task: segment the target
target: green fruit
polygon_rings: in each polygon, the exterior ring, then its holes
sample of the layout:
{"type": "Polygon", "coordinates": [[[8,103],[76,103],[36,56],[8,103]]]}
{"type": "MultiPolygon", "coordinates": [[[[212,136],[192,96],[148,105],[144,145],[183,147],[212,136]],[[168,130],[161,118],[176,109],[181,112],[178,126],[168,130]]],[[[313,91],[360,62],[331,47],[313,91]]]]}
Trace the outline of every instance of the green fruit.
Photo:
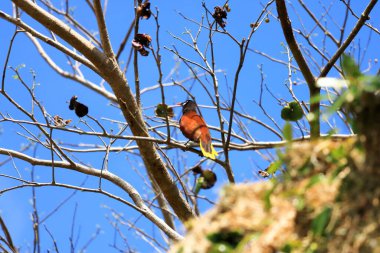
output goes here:
{"type": "Polygon", "coordinates": [[[201,186],[202,189],[208,189],[214,186],[214,185],[217,180],[216,174],[213,171],[209,170],[206,170],[202,171],[202,177],[204,178],[204,182],[201,186]]]}
{"type": "Polygon", "coordinates": [[[291,117],[291,110],[288,105],[284,107],[281,111],[281,118],[287,121],[289,121],[291,117]]]}
{"type": "Polygon", "coordinates": [[[281,110],[281,118],[288,121],[295,121],[300,120],[303,116],[303,112],[300,104],[296,101],[292,101],[281,110]]]}
{"type": "Polygon", "coordinates": [[[292,120],[296,121],[301,119],[303,116],[303,111],[301,106],[298,102],[294,101],[290,103],[289,104],[290,108],[292,111],[292,117],[291,121],[292,120]]]}
{"type": "Polygon", "coordinates": [[[194,190],[195,194],[198,194],[201,188],[202,189],[207,189],[212,188],[217,180],[216,174],[213,171],[209,170],[202,170],[199,172],[201,175],[198,179],[197,177],[195,188],[194,190]]]}

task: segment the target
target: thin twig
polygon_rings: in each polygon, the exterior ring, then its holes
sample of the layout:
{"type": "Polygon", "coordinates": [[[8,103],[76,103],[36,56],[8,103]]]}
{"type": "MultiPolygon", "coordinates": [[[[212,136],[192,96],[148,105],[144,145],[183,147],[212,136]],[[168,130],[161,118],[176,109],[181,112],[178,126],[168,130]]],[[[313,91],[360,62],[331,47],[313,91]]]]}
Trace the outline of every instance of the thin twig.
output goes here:
{"type": "MultiPolygon", "coordinates": [[[[280,19],[283,33],[291,51],[308,85],[310,95],[310,99],[319,96],[320,90],[316,85],[315,79],[306,61],[305,60],[294,36],[292,27],[291,22],[288,15],[286,5],[284,0],[276,0],[277,11],[280,19]]],[[[314,101],[310,106],[310,112],[313,113],[313,117],[311,117],[310,122],[311,134],[312,138],[318,138],[320,134],[320,106],[318,101],[314,101]]]]}
{"type": "Polygon", "coordinates": [[[369,20],[369,15],[372,10],[375,6],[378,0],[371,0],[363,12],[361,16],[350,33],[347,38],[337,50],[325,66],[319,75],[319,78],[327,76],[327,75],[335,63],[341,56],[345,50],[356,36],[359,32],[367,20],[369,20]]]}

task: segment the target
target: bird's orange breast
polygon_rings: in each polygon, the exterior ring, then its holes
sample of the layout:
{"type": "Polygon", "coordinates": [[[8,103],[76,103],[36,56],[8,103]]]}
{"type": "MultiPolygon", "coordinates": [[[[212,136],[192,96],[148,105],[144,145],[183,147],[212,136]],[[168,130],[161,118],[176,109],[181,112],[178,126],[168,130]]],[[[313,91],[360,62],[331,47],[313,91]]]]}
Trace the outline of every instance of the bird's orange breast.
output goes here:
{"type": "Polygon", "coordinates": [[[197,114],[196,112],[192,111],[186,113],[181,117],[180,122],[180,129],[184,136],[193,141],[198,141],[201,136],[201,135],[205,135],[209,134],[209,131],[205,122],[202,117],[197,114]]]}

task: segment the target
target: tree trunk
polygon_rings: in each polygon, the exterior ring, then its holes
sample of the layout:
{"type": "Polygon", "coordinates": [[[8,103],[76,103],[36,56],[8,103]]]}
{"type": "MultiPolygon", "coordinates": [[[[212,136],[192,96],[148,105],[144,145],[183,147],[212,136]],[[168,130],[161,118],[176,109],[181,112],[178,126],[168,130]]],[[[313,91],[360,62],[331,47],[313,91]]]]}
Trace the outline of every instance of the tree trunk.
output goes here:
{"type": "MultiPolygon", "coordinates": [[[[84,55],[90,61],[91,61],[101,74],[101,77],[108,82],[118,100],[118,102],[125,118],[134,136],[150,137],[148,131],[140,110],[136,102],[135,98],[121,69],[120,68],[114,55],[108,56],[97,48],[90,42],[64,23],[31,1],[25,0],[12,0],[16,5],[41,24],[56,34],[84,55]]],[[[181,221],[185,221],[194,216],[194,214],[190,206],[185,200],[169,173],[164,163],[158,153],[153,143],[145,140],[137,140],[136,142],[147,170],[151,173],[171,207],[181,221]]]]}

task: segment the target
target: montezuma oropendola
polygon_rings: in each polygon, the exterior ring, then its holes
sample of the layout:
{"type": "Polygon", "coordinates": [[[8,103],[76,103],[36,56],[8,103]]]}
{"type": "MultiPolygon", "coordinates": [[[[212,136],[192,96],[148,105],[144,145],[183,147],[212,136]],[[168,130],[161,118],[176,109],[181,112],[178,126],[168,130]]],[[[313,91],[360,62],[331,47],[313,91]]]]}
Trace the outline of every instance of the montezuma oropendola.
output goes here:
{"type": "Polygon", "coordinates": [[[209,129],[206,124],[204,120],[197,112],[197,106],[195,102],[191,100],[188,100],[182,103],[181,102],[182,108],[182,115],[179,122],[180,126],[180,129],[184,136],[191,140],[195,142],[199,142],[202,153],[204,156],[213,159],[218,155],[213,146],[211,137],[209,129]]]}

